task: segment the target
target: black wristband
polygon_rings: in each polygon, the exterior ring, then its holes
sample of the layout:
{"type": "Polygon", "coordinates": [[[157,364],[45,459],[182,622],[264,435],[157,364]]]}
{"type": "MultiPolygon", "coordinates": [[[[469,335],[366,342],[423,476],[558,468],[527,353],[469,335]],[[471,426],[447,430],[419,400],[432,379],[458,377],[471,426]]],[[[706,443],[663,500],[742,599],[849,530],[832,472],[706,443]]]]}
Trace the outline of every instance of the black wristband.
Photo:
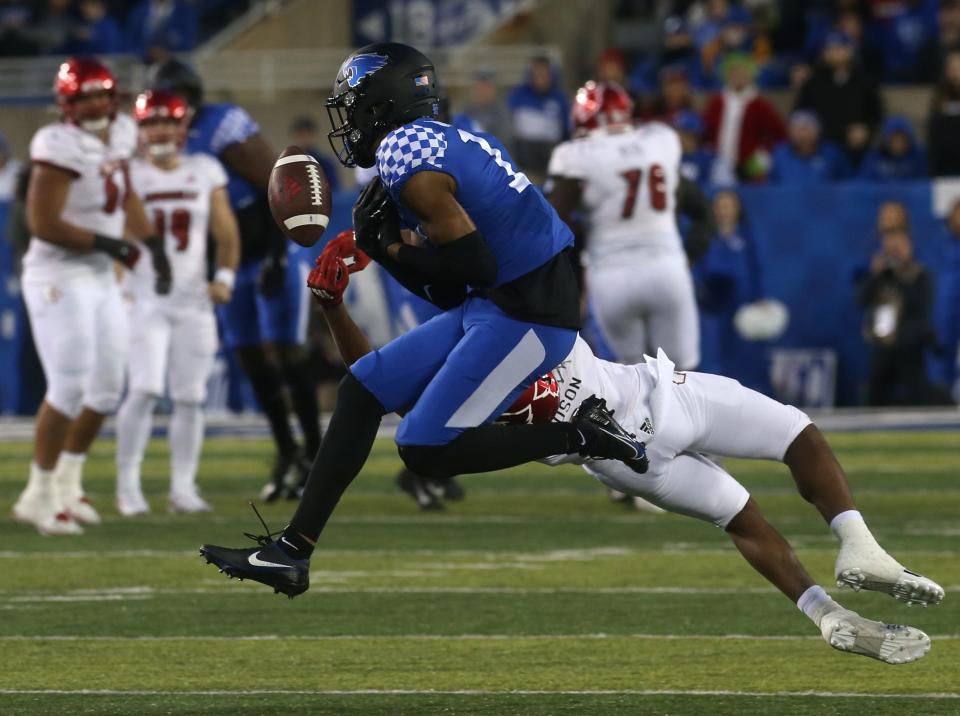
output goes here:
{"type": "Polygon", "coordinates": [[[93,249],[104,252],[116,260],[123,262],[127,262],[130,253],[137,250],[135,246],[121,239],[117,239],[97,234],[94,234],[93,249]]]}
{"type": "Polygon", "coordinates": [[[148,250],[153,254],[164,251],[164,244],[162,236],[152,235],[141,239],[141,241],[148,250]]]}

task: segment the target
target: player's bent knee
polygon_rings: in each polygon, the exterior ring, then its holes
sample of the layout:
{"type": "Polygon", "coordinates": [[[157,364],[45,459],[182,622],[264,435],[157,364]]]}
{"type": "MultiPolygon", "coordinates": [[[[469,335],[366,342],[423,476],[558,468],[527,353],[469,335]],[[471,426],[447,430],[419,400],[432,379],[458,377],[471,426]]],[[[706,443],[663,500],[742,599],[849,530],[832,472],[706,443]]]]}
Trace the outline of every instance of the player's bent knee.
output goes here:
{"type": "Polygon", "coordinates": [[[398,445],[398,452],[406,467],[413,472],[423,477],[438,479],[453,477],[457,474],[445,458],[447,453],[448,445],[398,445]]]}
{"type": "Polygon", "coordinates": [[[793,406],[788,405],[784,406],[790,414],[789,427],[786,432],[786,436],[780,458],[781,461],[787,461],[790,450],[795,446],[802,435],[804,435],[808,428],[816,429],[815,425],[809,416],[803,411],[793,406]]]}

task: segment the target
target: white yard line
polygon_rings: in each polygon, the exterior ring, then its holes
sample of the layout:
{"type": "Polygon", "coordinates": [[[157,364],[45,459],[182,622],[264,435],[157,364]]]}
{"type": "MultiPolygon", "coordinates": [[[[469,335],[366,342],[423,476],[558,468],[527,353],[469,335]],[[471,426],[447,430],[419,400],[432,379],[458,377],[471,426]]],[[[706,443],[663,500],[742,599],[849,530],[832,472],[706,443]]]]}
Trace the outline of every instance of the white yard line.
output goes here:
{"type": "Polygon", "coordinates": [[[652,689],[592,690],[443,690],[385,689],[341,690],[258,689],[243,690],[104,690],[90,689],[75,690],[59,689],[0,689],[0,695],[61,695],[130,697],[135,696],[211,696],[215,697],[273,695],[334,696],[544,696],[560,695],[575,696],[679,696],[742,697],[770,698],[775,697],[901,699],[930,699],[947,700],[960,699],[960,693],[950,692],[898,693],[810,691],[749,691],[727,690],[652,689]]]}
{"type": "MultiPolygon", "coordinates": [[[[624,639],[670,641],[705,640],[759,641],[823,641],[821,636],[724,634],[715,635],[703,634],[662,634],[640,633],[611,634],[603,633],[565,634],[439,634],[420,633],[416,634],[393,634],[377,635],[373,634],[313,635],[279,635],[275,634],[227,636],[219,635],[161,636],[139,635],[135,636],[79,635],[12,635],[0,636],[0,642],[230,642],[291,641],[314,642],[345,641],[543,641],[566,640],[609,640],[624,639]]],[[[960,639],[960,634],[932,634],[931,640],[950,641],[960,639]]]]}

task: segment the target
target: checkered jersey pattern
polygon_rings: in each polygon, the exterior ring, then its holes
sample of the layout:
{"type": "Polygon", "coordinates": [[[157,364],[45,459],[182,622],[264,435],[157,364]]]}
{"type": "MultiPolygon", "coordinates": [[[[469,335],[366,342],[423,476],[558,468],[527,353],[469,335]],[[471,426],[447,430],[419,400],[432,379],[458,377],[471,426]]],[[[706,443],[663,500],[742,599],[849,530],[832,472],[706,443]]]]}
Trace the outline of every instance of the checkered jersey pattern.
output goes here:
{"type": "Polygon", "coordinates": [[[448,142],[442,132],[428,126],[418,125],[409,125],[392,131],[382,141],[377,151],[377,168],[382,181],[389,187],[393,186],[405,176],[412,173],[418,167],[424,164],[429,164],[438,168],[442,167],[448,142]]]}

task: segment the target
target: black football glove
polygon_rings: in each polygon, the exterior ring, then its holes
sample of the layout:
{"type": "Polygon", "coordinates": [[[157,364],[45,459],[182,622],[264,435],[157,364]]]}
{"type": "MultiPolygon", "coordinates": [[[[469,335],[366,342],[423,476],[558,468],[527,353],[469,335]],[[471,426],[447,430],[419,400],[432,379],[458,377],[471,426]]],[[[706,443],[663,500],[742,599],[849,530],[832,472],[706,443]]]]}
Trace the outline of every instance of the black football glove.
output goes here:
{"type": "Polygon", "coordinates": [[[133,268],[139,259],[141,251],[134,243],[124,240],[112,238],[100,235],[95,235],[93,245],[94,250],[102,251],[110,256],[115,260],[121,263],[129,269],[133,268]]]}
{"type": "Polygon", "coordinates": [[[375,259],[385,254],[388,246],[401,240],[399,215],[386,187],[381,181],[379,177],[375,177],[362,191],[353,208],[353,221],[357,247],[375,259]]]}
{"type": "Polygon", "coordinates": [[[143,243],[151,254],[151,258],[155,274],[155,292],[159,295],[164,295],[169,294],[172,286],[172,268],[164,248],[164,242],[162,237],[154,236],[143,239],[143,243]]]}
{"type": "Polygon", "coordinates": [[[282,253],[268,254],[263,260],[257,280],[257,286],[260,293],[265,296],[270,297],[279,295],[284,289],[288,265],[286,252],[282,253]]]}

